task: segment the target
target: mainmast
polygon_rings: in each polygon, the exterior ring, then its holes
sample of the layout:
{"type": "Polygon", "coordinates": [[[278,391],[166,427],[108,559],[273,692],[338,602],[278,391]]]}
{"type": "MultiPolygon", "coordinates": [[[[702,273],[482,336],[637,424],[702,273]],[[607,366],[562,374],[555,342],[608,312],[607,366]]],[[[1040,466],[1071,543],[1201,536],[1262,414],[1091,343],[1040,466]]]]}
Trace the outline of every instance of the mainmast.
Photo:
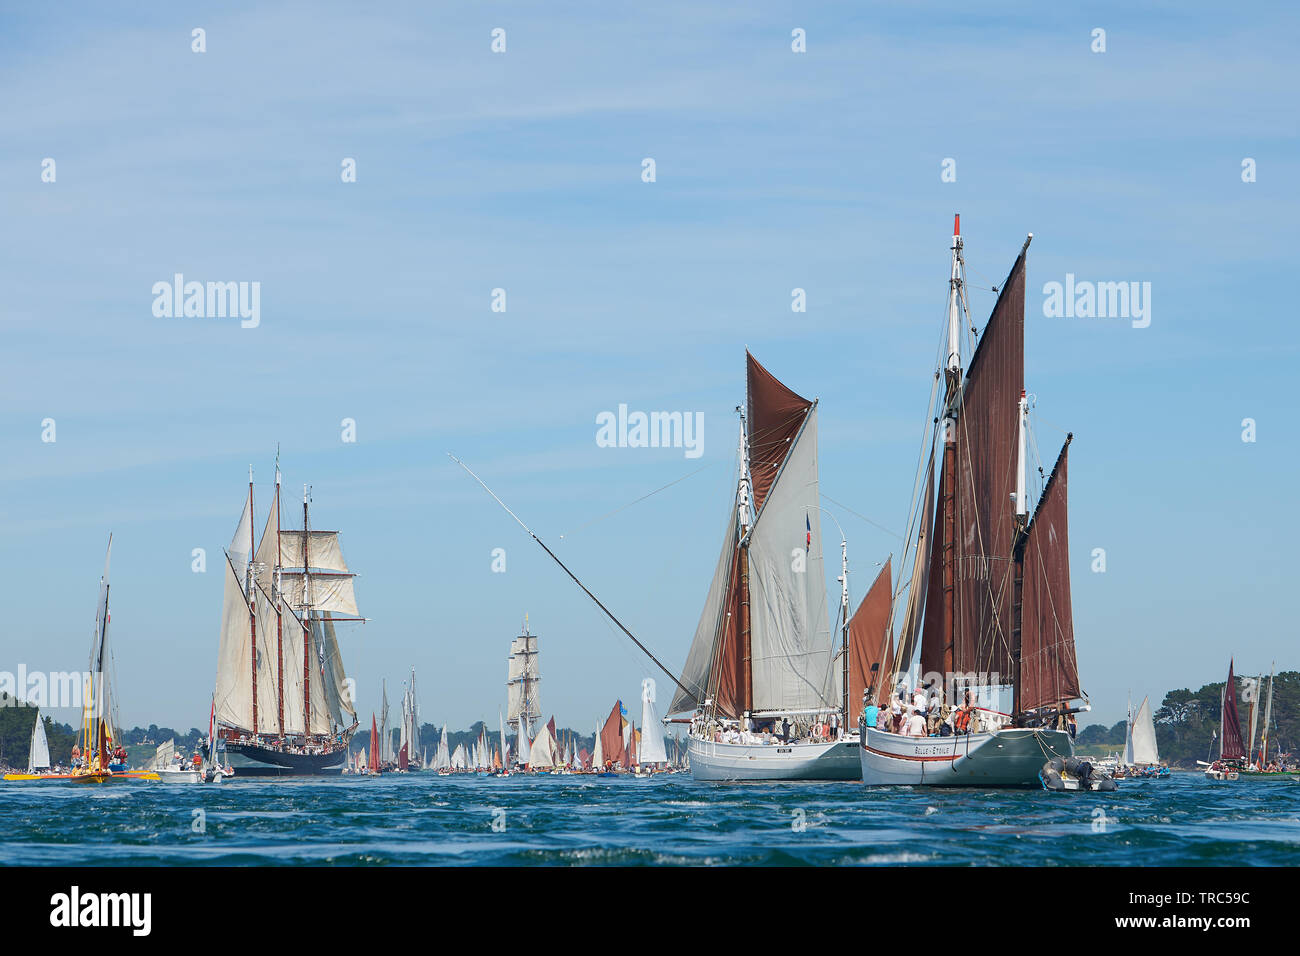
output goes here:
{"type": "Polygon", "coordinates": [[[277,715],[281,741],[284,737],[284,664],[282,611],[283,599],[281,532],[281,503],[280,499],[281,481],[281,474],[278,463],[279,453],[277,445],[277,456],[275,472],[276,534],[276,565],[274,570],[273,591],[276,609],[277,643],[277,715]]]}
{"type": "Polygon", "coordinates": [[[740,460],[740,473],[737,492],[737,517],[740,547],[738,561],[739,595],[738,593],[740,674],[740,694],[739,709],[742,717],[747,717],[752,709],[753,697],[751,648],[749,572],[749,534],[752,524],[751,491],[751,475],[749,469],[749,440],[745,412],[737,405],[740,422],[739,448],[740,460]]]}
{"type": "Polygon", "coordinates": [[[1013,587],[1011,649],[1012,673],[1012,721],[1017,719],[1021,710],[1021,670],[1023,639],[1023,605],[1024,553],[1027,540],[1028,509],[1027,482],[1027,449],[1028,403],[1025,391],[1022,387],[1018,407],[1017,464],[1014,519],[1015,525],[1015,535],[1013,547],[1013,587]]]}
{"type": "Polygon", "coordinates": [[[941,533],[943,671],[949,674],[954,672],[954,651],[956,639],[955,586],[955,550],[956,542],[957,440],[958,415],[962,394],[962,370],[960,348],[961,317],[964,277],[963,242],[960,233],[960,215],[955,213],[951,250],[950,289],[948,307],[947,355],[945,365],[945,397],[942,436],[944,440],[943,471],[941,483],[943,519],[941,533]]]}
{"type": "Polygon", "coordinates": [[[256,621],[253,566],[256,550],[254,535],[253,488],[253,469],[250,463],[249,473],[248,509],[249,513],[249,543],[248,560],[244,570],[245,574],[244,591],[248,606],[250,630],[250,659],[252,675],[252,732],[255,738],[259,731],[258,714],[258,660],[256,634],[256,621]]]}
{"type": "Polygon", "coordinates": [[[850,649],[849,604],[847,548],[846,538],[842,534],[841,543],[842,560],[841,574],[838,580],[841,585],[841,616],[843,624],[842,645],[842,727],[847,734],[850,717],[850,649]]]}
{"type": "Polygon", "coordinates": [[[303,562],[302,573],[303,577],[302,600],[305,625],[303,632],[303,660],[304,674],[303,689],[304,711],[304,741],[310,736],[311,726],[311,696],[310,673],[312,613],[311,609],[312,603],[310,581],[310,529],[308,508],[309,494],[309,486],[304,483],[303,502],[303,562]]]}

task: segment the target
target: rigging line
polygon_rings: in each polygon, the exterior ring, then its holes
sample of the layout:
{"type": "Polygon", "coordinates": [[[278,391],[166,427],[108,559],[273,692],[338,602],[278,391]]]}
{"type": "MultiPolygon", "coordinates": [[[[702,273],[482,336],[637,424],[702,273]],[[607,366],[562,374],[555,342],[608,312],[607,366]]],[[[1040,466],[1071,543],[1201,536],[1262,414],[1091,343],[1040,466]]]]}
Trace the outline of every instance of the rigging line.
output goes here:
{"type": "Polygon", "coordinates": [[[645,645],[641,643],[569,569],[520,518],[511,511],[505,504],[466,464],[448,452],[448,457],[468,473],[530,536],[636,645],[679,687],[688,694],[687,688],[658,659],[645,645]]]}
{"type": "MultiPolygon", "coordinates": [[[[568,534],[574,534],[645,500],[719,463],[712,462],[701,467],[630,502],[585,523],[581,525],[568,534]]],[[[569,535],[561,534],[558,539],[564,539],[569,535]]]]}
{"type": "Polygon", "coordinates": [[[828,495],[823,492],[819,492],[821,497],[843,509],[850,514],[857,517],[880,530],[898,539],[903,540],[903,536],[899,535],[888,528],[869,518],[857,512],[828,495]]]}

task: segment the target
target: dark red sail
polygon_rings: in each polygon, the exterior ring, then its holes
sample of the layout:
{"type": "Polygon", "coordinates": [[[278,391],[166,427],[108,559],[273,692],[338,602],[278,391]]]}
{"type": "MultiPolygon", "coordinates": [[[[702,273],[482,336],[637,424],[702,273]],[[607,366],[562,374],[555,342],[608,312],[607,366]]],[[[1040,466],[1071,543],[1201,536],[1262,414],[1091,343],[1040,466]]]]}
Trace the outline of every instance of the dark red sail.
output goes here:
{"type": "Polygon", "coordinates": [[[1238,714],[1233,667],[1233,663],[1230,659],[1230,668],[1223,698],[1221,740],[1221,757],[1230,760],[1241,760],[1246,758],[1240,727],[1240,720],[1238,714]]]}
{"type": "Polygon", "coordinates": [[[1023,388],[1025,257],[1023,250],[1008,276],[967,371],[957,423],[955,577],[954,671],[1009,674],[1013,588],[1013,551],[1016,533],[1014,517],[1017,466],[1018,406],[1023,388]]]}
{"type": "Polygon", "coordinates": [[[625,722],[622,716],[622,702],[617,700],[601,731],[601,746],[603,759],[618,766],[622,763],[624,754],[623,739],[623,727],[625,722]]]}
{"type": "Polygon", "coordinates": [[[1021,711],[1053,706],[1080,696],[1072,617],[1068,540],[1068,438],[1041,496],[1027,533],[1024,549],[1021,624],[1020,705],[1021,711]]]}
{"type": "Polygon", "coordinates": [[[861,705],[862,695],[868,686],[874,685],[876,692],[872,698],[878,702],[888,694],[887,683],[893,667],[893,643],[890,628],[890,616],[892,604],[891,577],[891,560],[887,561],[849,622],[849,695],[847,703],[851,713],[861,705]],[[872,665],[880,665],[873,674],[872,665]]]}
{"type": "Polygon", "coordinates": [[[812,403],[793,392],[773,376],[747,351],[747,383],[749,459],[755,513],[760,509],[812,403]]]}
{"type": "Polygon", "coordinates": [[[379,752],[380,748],[379,739],[375,717],[372,713],[372,728],[370,734],[368,765],[369,770],[376,773],[380,771],[380,765],[379,752]]]}

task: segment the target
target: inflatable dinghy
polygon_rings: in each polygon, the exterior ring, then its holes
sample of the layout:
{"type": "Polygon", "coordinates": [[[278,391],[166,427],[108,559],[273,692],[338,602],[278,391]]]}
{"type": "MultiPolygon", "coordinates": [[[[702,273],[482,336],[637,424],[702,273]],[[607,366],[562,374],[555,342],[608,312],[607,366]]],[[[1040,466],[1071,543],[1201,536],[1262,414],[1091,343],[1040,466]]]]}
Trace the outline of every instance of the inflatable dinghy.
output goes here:
{"type": "Polygon", "coordinates": [[[1113,778],[1084,759],[1076,757],[1061,758],[1056,757],[1044,764],[1039,773],[1039,778],[1045,790],[1062,792],[1075,791],[1109,792],[1117,790],[1117,784],[1113,778]]]}

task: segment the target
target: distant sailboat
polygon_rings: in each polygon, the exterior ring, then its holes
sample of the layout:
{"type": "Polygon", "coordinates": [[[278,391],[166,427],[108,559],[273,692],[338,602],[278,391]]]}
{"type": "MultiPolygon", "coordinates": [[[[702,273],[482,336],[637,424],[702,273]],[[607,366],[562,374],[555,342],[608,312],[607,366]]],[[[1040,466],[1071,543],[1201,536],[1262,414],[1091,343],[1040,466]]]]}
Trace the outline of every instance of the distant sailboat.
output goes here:
{"type": "Polygon", "coordinates": [[[1159,764],[1159,758],[1152,712],[1148,700],[1145,696],[1136,714],[1131,717],[1126,738],[1124,765],[1128,767],[1151,767],[1159,764]]]}
{"type": "Polygon", "coordinates": [[[1221,698],[1221,727],[1219,737],[1220,750],[1218,759],[1204,772],[1208,780],[1237,780],[1241,766],[1246,756],[1241,734],[1235,687],[1234,662],[1230,660],[1229,674],[1221,698]]]}
{"type": "Polygon", "coordinates": [[[517,764],[523,766],[530,763],[530,756],[527,744],[533,735],[536,721],[540,719],[540,679],[538,637],[530,632],[526,613],[522,634],[512,639],[510,656],[508,661],[507,698],[507,711],[505,721],[518,728],[517,764]]]}
{"type": "Polygon", "coordinates": [[[43,770],[48,770],[51,765],[48,742],[43,721],[38,708],[30,743],[29,757],[27,772],[33,774],[43,770]]]}
{"type": "Polygon", "coordinates": [[[654,707],[655,685],[653,681],[645,680],[642,684],[642,747],[640,756],[642,765],[657,768],[668,761],[664,740],[663,727],[659,720],[654,707]]]}
{"type": "Polygon", "coordinates": [[[352,573],[343,559],[338,532],[314,530],[311,526],[308,489],[304,487],[301,530],[282,527],[280,473],[277,463],[274,496],[260,541],[254,544],[253,486],[251,468],[247,495],[234,538],[226,552],[222,625],[215,689],[217,733],[238,776],[336,775],[347,765],[350,740],[359,723],[349,693],[334,624],[362,620],[357,608],[352,573]]]}

